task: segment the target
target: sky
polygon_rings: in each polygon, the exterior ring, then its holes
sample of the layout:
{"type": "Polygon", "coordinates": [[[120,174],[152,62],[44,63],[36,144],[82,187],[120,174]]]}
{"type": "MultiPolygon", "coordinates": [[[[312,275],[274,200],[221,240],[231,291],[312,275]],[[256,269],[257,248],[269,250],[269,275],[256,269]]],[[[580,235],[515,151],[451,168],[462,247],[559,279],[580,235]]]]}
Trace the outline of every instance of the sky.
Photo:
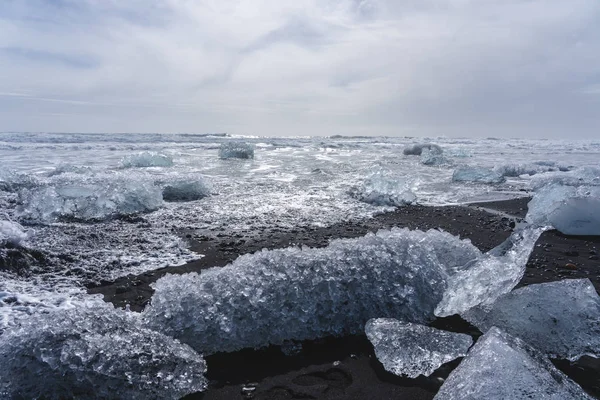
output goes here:
{"type": "Polygon", "coordinates": [[[0,5],[0,131],[95,132],[223,132],[246,135],[352,135],[571,138],[600,138],[600,0],[89,0],[1,0],[0,5]]]}

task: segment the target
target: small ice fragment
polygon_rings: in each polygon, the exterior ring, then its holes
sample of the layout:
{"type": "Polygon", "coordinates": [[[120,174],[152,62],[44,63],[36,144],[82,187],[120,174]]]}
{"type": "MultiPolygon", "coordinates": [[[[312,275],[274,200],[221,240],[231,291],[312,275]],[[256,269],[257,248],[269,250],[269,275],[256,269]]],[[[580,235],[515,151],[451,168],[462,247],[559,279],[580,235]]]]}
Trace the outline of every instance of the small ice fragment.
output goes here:
{"type": "Polygon", "coordinates": [[[199,200],[209,195],[209,190],[205,182],[199,179],[193,180],[181,180],[170,182],[164,186],[162,193],[163,200],[170,202],[182,202],[199,200]]]}
{"type": "Polygon", "coordinates": [[[379,206],[401,206],[410,204],[416,201],[417,197],[410,189],[410,182],[406,178],[399,176],[395,176],[389,173],[382,171],[378,171],[370,176],[363,182],[361,186],[353,190],[350,194],[363,202],[379,206]]]}
{"type": "Polygon", "coordinates": [[[452,179],[453,182],[470,182],[475,183],[496,184],[505,182],[505,177],[500,173],[491,169],[487,168],[472,166],[463,166],[456,169],[453,174],[452,179]]]}
{"type": "Polygon", "coordinates": [[[558,370],[540,353],[519,339],[512,336],[493,326],[485,335],[480,338],[460,364],[448,377],[433,400],[527,400],[536,399],[559,400],[592,400],[579,386],[558,370]]]}
{"type": "Polygon", "coordinates": [[[526,219],[529,223],[540,225],[550,225],[565,235],[600,235],[600,187],[578,187],[552,184],[538,190],[528,205],[528,211],[526,219]]]}
{"type": "Polygon", "coordinates": [[[461,313],[479,304],[485,305],[493,303],[497,298],[513,289],[521,279],[525,271],[526,264],[537,240],[546,229],[528,226],[520,231],[515,231],[506,241],[489,252],[474,260],[473,264],[449,277],[446,290],[441,301],[436,308],[435,315],[441,317],[461,313]]]}
{"type": "Polygon", "coordinates": [[[427,143],[423,143],[419,144],[415,144],[411,146],[407,146],[407,147],[403,149],[403,155],[422,155],[423,150],[426,149],[435,153],[436,154],[442,154],[442,150],[441,147],[435,144],[427,143]]]}
{"type": "Polygon", "coordinates": [[[465,334],[448,332],[425,326],[408,322],[404,322],[389,318],[370,319],[365,326],[366,335],[373,345],[377,357],[387,371],[400,376],[404,375],[414,379],[420,375],[429,376],[443,364],[465,355],[472,344],[472,338],[465,334]]]}
{"type": "Polygon", "coordinates": [[[28,238],[28,234],[23,227],[19,224],[11,221],[5,220],[0,220],[0,246],[8,244],[14,245],[18,245],[22,242],[28,238]]]}
{"type": "Polygon", "coordinates": [[[228,141],[221,144],[219,150],[219,158],[224,159],[236,158],[239,159],[254,159],[254,146],[245,142],[241,141],[228,141]]]}
{"type": "Polygon", "coordinates": [[[493,326],[497,326],[510,334],[521,338],[551,357],[575,360],[584,355],[600,357],[600,298],[589,279],[576,279],[532,285],[515,290],[501,297],[489,307],[476,307],[466,312],[463,317],[476,326],[482,331],[486,331],[493,326]]]}
{"type": "Polygon", "coordinates": [[[123,168],[134,168],[157,167],[169,167],[173,165],[173,160],[170,156],[163,154],[155,152],[149,152],[145,151],[137,154],[129,155],[123,158],[121,164],[123,168]]]}

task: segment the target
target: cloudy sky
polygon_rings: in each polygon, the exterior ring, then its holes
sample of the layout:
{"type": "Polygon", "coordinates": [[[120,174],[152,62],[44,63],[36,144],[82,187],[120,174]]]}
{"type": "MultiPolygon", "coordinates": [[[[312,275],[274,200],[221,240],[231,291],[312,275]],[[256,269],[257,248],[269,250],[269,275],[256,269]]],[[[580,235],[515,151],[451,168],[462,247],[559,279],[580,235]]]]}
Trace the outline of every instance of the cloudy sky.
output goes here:
{"type": "Polygon", "coordinates": [[[107,132],[224,132],[263,135],[350,135],[558,137],[600,138],[600,0],[1,0],[0,5],[0,131],[107,132]]]}

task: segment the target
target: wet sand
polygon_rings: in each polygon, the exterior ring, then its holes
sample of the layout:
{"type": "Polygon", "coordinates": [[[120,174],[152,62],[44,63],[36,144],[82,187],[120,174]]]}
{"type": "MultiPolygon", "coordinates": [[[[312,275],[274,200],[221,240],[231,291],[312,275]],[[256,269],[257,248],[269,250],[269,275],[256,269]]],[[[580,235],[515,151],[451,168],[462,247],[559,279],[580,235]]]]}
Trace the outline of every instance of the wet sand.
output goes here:
{"type": "MultiPolygon", "coordinates": [[[[364,336],[329,338],[304,342],[300,354],[285,356],[278,346],[257,350],[246,350],[225,354],[207,356],[209,388],[205,393],[190,395],[187,399],[329,399],[432,399],[445,378],[460,360],[445,364],[429,378],[409,379],[400,378],[386,372],[375,358],[371,345],[364,336]]],[[[249,236],[183,232],[193,249],[206,256],[198,260],[179,267],[170,267],[137,276],[131,276],[89,288],[89,293],[102,293],[106,300],[122,307],[128,303],[133,310],[142,310],[152,295],[151,283],[166,273],[186,273],[225,265],[241,255],[265,248],[271,249],[299,245],[314,247],[325,247],[331,239],[356,237],[394,226],[415,229],[441,229],[470,240],[484,252],[503,242],[526,214],[528,198],[514,200],[446,207],[409,206],[365,220],[345,222],[324,228],[299,227],[288,231],[272,229],[249,236]],[[486,209],[500,211],[490,213],[486,209]]],[[[541,235],[529,260],[525,274],[519,286],[571,278],[589,278],[600,293],[600,263],[597,252],[600,248],[600,237],[581,237],[565,236],[553,230],[541,235]]],[[[560,359],[553,362],[594,397],[600,398],[600,361],[585,356],[575,364],[560,359]]],[[[470,334],[476,338],[482,333],[457,316],[435,320],[431,325],[443,329],[470,334]]]]}

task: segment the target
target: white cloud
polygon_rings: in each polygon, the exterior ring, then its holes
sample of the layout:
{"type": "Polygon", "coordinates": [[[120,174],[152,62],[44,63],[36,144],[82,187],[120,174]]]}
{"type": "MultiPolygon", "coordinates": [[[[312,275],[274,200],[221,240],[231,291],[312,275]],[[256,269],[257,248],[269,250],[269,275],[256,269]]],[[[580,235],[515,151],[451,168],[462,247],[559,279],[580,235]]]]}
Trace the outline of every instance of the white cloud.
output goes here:
{"type": "Polygon", "coordinates": [[[584,89],[597,82],[600,69],[600,4],[595,0],[405,0],[279,0],[128,0],[40,0],[27,2],[7,2],[0,5],[0,130],[95,131],[227,131],[243,134],[389,134],[506,135],[558,136],[578,132],[581,137],[596,135],[600,120],[597,112],[600,96],[589,96],[584,89]]]}

